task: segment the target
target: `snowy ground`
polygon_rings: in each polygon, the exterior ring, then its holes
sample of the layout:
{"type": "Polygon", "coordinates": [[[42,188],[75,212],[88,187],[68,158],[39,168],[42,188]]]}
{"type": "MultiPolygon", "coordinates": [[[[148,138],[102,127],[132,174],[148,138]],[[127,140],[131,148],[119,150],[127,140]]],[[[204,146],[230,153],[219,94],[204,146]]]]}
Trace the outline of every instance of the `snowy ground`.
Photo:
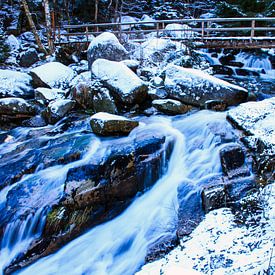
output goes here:
{"type": "Polygon", "coordinates": [[[166,257],[158,261],[145,265],[137,275],[153,275],[160,274],[171,275],[184,274],[188,275],[197,274],[212,274],[210,275],[237,274],[274,274],[275,270],[275,251],[273,251],[275,231],[275,182],[265,188],[261,194],[261,200],[264,206],[264,210],[257,214],[251,214],[246,223],[241,225],[236,223],[236,219],[229,208],[225,208],[213,211],[208,214],[203,222],[199,225],[186,242],[182,241],[181,245],[174,250],[166,257]]]}

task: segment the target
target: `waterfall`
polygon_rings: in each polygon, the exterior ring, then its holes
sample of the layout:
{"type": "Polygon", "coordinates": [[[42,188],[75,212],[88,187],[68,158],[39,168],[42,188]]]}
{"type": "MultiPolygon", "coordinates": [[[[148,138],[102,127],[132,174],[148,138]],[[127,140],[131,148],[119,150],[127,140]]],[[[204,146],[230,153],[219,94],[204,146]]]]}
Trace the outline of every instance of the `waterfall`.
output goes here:
{"type": "Polygon", "coordinates": [[[41,259],[29,267],[18,272],[24,274],[106,274],[118,275],[135,273],[144,262],[148,247],[157,240],[175,230],[175,225],[177,221],[177,189],[179,185],[185,183],[194,187],[191,193],[198,188],[203,179],[215,174],[221,174],[221,166],[219,160],[219,151],[222,145],[219,137],[211,132],[209,125],[215,121],[217,127],[226,123],[225,113],[217,113],[206,111],[202,111],[184,118],[180,116],[175,118],[151,118],[149,127],[156,132],[165,131],[168,138],[173,138],[175,145],[168,167],[167,173],[155,184],[153,188],[138,198],[118,217],[104,224],[97,226],[68,244],[57,253],[41,259]]]}

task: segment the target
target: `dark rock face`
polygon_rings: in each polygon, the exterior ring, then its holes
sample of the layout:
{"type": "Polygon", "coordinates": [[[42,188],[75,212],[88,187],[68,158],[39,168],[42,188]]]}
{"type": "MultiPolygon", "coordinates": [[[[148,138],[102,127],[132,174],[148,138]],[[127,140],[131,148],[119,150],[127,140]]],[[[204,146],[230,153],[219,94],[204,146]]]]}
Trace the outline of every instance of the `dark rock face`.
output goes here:
{"type": "Polygon", "coordinates": [[[226,102],[225,102],[221,100],[210,100],[205,102],[205,109],[216,111],[225,111],[227,109],[227,105],[226,102]]]}
{"type": "Polygon", "coordinates": [[[221,65],[214,65],[212,66],[214,74],[219,74],[232,76],[234,73],[233,69],[229,67],[221,65]]]}
{"type": "Polygon", "coordinates": [[[114,217],[127,207],[137,194],[144,191],[155,183],[165,171],[173,146],[172,142],[167,143],[164,136],[147,132],[148,133],[141,133],[131,140],[114,140],[109,154],[101,159],[95,159],[90,163],[73,168],[68,171],[67,178],[65,184],[63,199],[57,203],[57,204],[48,215],[45,229],[42,237],[25,256],[26,263],[30,262],[38,257],[44,256],[54,251],[61,246],[87,229],[93,226],[106,221],[114,217]]]}
{"type": "Polygon", "coordinates": [[[39,57],[37,52],[34,48],[30,48],[25,52],[22,53],[20,57],[20,61],[19,62],[20,66],[25,67],[29,67],[38,61],[39,61],[39,57]]]}
{"type": "Polygon", "coordinates": [[[192,106],[184,104],[179,101],[170,99],[164,99],[162,100],[154,100],[152,103],[153,107],[154,107],[158,110],[166,114],[173,115],[182,114],[186,113],[192,109],[192,106]]]}
{"type": "Polygon", "coordinates": [[[260,73],[257,72],[252,70],[240,68],[237,68],[236,70],[236,74],[242,76],[260,76],[260,73]]]}

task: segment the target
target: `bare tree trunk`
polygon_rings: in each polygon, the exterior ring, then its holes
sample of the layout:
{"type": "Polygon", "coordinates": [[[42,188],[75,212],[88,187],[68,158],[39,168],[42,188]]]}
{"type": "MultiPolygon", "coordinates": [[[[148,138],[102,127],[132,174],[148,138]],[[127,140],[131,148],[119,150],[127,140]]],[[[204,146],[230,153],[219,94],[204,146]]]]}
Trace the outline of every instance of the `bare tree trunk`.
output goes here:
{"type": "Polygon", "coordinates": [[[49,48],[49,52],[51,55],[54,51],[54,44],[52,36],[51,16],[50,13],[49,1],[47,0],[42,1],[44,2],[45,18],[47,34],[48,44],[49,48]]]}
{"type": "Polygon", "coordinates": [[[26,16],[32,32],[35,38],[35,39],[40,51],[45,53],[46,55],[47,53],[47,52],[43,44],[42,43],[40,38],[37,32],[37,30],[34,23],[29,9],[28,4],[26,0],[21,0],[26,16]]]}
{"type": "Polygon", "coordinates": [[[98,21],[98,6],[99,2],[98,4],[99,0],[95,0],[95,9],[94,22],[97,23],[98,21]]]}

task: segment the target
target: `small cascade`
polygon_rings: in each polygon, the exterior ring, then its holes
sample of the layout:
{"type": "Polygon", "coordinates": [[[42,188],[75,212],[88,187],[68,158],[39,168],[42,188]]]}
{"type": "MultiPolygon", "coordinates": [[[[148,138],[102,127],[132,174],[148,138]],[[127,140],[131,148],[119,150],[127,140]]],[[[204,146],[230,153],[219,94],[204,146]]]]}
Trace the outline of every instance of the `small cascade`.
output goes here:
{"type": "Polygon", "coordinates": [[[175,145],[168,167],[167,173],[157,182],[155,186],[133,202],[131,206],[118,217],[106,223],[96,227],[71,242],[58,252],[40,260],[29,267],[19,272],[23,274],[108,274],[116,275],[125,274],[133,274],[144,262],[148,247],[160,239],[174,232],[176,227],[178,202],[177,201],[178,187],[186,183],[186,189],[190,190],[186,196],[186,200],[200,188],[203,179],[215,175],[221,175],[221,165],[219,159],[219,152],[223,145],[219,136],[214,134],[209,127],[214,122],[218,128],[226,123],[225,113],[216,113],[203,111],[185,118],[179,117],[174,120],[170,118],[152,118],[150,122],[151,129],[157,131],[161,128],[169,137],[174,139],[175,145]]]}
{"type": "Polygon", "coordinates": [[[10,223],[6,226],[5,230],[1,244],[0,255],[0,270],[4,271],[4,268],[8,266],[16,257],[27,250],[32,242],[40,237],[42,233],[46,220],[47,208],[41,208],[35,213],[30,214],[24,219],[18,219],[10,223]]]}

